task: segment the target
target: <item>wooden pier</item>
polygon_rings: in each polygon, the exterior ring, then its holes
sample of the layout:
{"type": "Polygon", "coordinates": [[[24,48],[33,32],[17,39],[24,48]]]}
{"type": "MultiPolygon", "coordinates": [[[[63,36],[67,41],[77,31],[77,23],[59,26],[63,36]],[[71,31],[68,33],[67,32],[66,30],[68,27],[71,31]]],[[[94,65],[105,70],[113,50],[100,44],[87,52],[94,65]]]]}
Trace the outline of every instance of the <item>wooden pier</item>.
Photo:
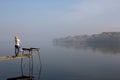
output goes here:
{"type": "Polygon", "coordinates": [[[21,58],[28,58],[36,54],[33,54],[33,51],[37,51],[40,57],[40,48],[22,48],[22,54],[18,54],[17,56],[13,55],[9,56],[0,56],[0,60],[9,60],[21,58]],[[30,53],[25,53],[25,51],[28,51],[30,53]]]}
{"type": "Polygon", "coordinates": [[[0,56],[0,60],[10,60],[20,58],[27,58],[33,56],[33,54],[20,54],[16,56],[15,55],[9,56],[0,56]]]}

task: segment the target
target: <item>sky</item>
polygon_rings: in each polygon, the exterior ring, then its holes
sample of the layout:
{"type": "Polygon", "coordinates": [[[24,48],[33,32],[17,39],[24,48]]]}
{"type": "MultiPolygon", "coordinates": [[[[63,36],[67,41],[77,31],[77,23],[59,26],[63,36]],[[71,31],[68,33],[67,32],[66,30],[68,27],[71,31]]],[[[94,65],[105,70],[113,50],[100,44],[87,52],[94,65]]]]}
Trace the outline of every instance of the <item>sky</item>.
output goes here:
{"type": "Polygon", "coordinates": [[[51,40],[55,38],[65,37],[71,35],[75,35],[94,34],[104,32],[119,32],[120,30],[120,0],[0,0],[0,41],[5,40],[13,40],[15,35],[18,34],[21,39],[24,40],[34,40],[43,42],[44,41],[51,40]]]}

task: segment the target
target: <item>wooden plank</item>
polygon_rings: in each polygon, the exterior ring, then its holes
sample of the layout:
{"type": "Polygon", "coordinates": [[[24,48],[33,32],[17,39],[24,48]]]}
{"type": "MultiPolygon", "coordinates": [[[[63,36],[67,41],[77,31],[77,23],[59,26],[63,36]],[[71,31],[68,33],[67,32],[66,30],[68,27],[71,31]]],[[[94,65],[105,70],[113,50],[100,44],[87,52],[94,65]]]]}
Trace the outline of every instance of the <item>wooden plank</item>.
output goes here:
{"type": "Polygon", "coordinates": [[[10,60],[20,58],[28,58],[34,55],[32,54],[20,54],[17,56],[0,56],[0,60],[10,60]]]}
{"type": "MultiPolygon", "coordinates": [[[[15,55],[13,56],[0,56],[0,60],[8,60],[20,58],[25,58],[33,56],[34,54],[20,54],[16,56],[15,55]]],[[[22,48],[23,52],[24,53],[24,51],[30,51],[28,52],[35,51],[39,51],[41,49],[39,48],[22,48]]]]}

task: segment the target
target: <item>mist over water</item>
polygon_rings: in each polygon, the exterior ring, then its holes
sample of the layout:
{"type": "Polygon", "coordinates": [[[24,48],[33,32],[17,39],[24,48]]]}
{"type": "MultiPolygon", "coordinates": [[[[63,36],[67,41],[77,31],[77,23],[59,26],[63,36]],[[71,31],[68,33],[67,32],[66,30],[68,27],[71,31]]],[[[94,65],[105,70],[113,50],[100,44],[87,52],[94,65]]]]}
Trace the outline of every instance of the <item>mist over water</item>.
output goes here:
{"type": "MultiPolygon", "coordinates": [[[[34,41],[31,43],[24,43],[24,45],[27,45],[23,47],[29,47],[30,45],[36,47],[40,47],[40,53],[42,65],[41,75],[41,79],[38,79],[39,73],[38,68],[39,70],[38,63],[38,56],[34,56],[33,58],[34,62],[34,70],[35,70],[33,75],[35,80],[76,80],[115,80],[113,79],[118,80],[120,79],[119,75],[120,73],[120,69],[119,71],[120,64],[119,59],[120,61],[119,47],[107,47],[103,46],[97,47],[99,46],[91,46],[79,45],[54,44],[51,40],[51,43],[42,43],[46,45],[43,45],[38,42],[34,41]]],[[[5,80],[8,78],[17,77],[21,75],[20,68],[21,70],[20,65],[21,61],[20,59],[16,59],[14,60],[10,60],[0,61],[1,66],[0,69],[1,73],[0,75],[0,79],[5,80]]],[[[3,48],[2,45],[0,51],[2,52],[0,55],[1,56],[15,55],[14,54],[14,48],[13,44],[9,44],[9,47],[7,42],[5,43],[3,48]]],[[[22,67],[25,69],[26,67],[26,71],[24,72],[27,76],[29,73],[29,71],[27,71],[28,67],[27,67],[29,59],[25,58],[27,59],[24,59],[24,65],[26,66],[22,67]]]]}
{"type": "Polygon", "coordinates": [[[68,43],[58,43],[54,42],[54,44],[53,42],[54,46],[58,46],[63,47],[70,49],[82,50],[80,49],[87,50],[98,51],[103,53],[106,54],[120,54],[120,45],[118,44],[119,45],[115,44],[108,44],[106,45],[102,43],[100,44],[101,43],[97,44],[92,44],[94,43],[88,44],[84,44],[74,43],[76,44],[68,43]]]}

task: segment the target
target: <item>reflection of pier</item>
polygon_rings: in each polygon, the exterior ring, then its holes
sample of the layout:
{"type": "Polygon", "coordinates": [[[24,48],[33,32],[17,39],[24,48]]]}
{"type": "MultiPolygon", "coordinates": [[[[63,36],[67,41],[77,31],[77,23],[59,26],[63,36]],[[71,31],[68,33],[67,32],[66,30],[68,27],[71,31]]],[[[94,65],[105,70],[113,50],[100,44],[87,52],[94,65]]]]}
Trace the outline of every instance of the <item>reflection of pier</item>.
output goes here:
{"type": "Polygon", "coordinates": [[[28,70],[24,70],[24,65],[23,67],[25,58],[21,58],[21,65],[20,63],[21,67],[21,76],[9,78],[6,80],[33,80],[34,76],[33,78],[33,56],[29,57],[29,63],[28,67],[29,69],[28,68],[29,72],[27,75],[24,75],[24,72],[28,70]],[[32,64],[32,65],[31,66],[31,64],[32,64]]]}
{"type": "MultiPolygon", "coordinates": [[[[20,66],[21,70],[21,75],[17,77],[8,78],[7,80],[34,80],[34,78],[38,80],[42,79],[41,78],[41,69],[42,67],[40,57],[40,51],[39,50],[41,49],[37,48],[23,48],[23,50],[22,54],[21,54],[17,56],[11,56],[11,59],[9,55],[9,57],[6,57],[6,59],[4,57],[4,60],[16,59],[18,58],[22,59],[20,61],[21,68],[20,66]],[[39,70],[38,71],[37,69],[38,73],[37,75],[34,75],[35,70],[34,67],[34,60],[33,55],[36,54],[32,52],[35,51],[37,51],[39,53],[37,54],[39,59],[38,63],[39,65],[38,66],[39,70]],[[28,51],[29,51],[29,54],[23,52],[28,51]],[[28,61],[27,62],[27,63],[24,62],[28,61]],[[27,66],[27,70],[26,67],[25,66],[27,66]]],[[[0,60],[3,60],[3,56],[2,59],[0,60]]]]}

